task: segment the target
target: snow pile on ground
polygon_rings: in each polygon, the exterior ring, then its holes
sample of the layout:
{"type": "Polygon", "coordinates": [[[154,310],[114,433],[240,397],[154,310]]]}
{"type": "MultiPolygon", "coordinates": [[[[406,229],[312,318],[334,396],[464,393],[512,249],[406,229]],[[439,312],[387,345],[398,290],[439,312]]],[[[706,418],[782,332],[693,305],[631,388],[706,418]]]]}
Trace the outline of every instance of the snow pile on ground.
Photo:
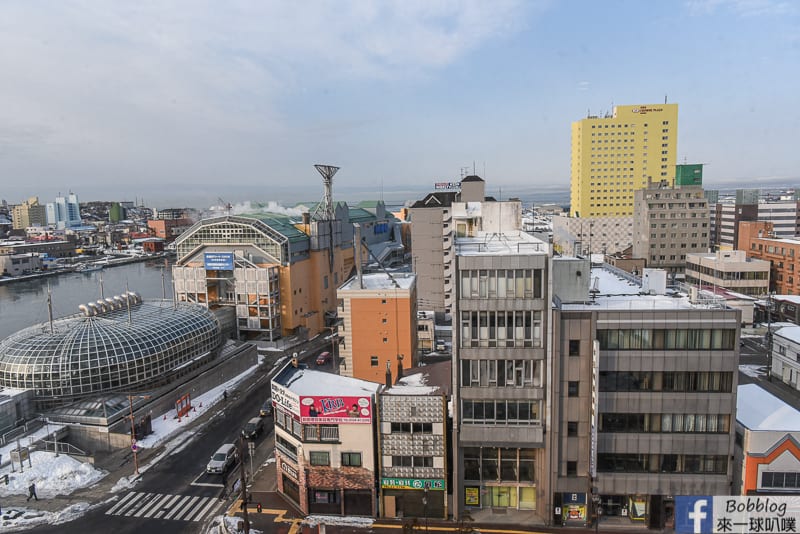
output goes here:
{"type": "Polygon", "coordinates": [[[93,507],[89,503],[81,502],[72,505],[58,512],[51,512],[35,510],[20,507],[4,508],[2,514],[0,514],[0,531],[7,532],[18,529],[26,529],[45,524],[48,525],[55,525],[65,523],[76,519],[80,517],[93,507]]]}
{"type": "MultiPolygon", "coordinates": [[[[239,532],[238,527],[239,522],[243,521],[240,517],[232,516],[217,516],[204,531],[204,534],[231,534],[239,532]]],[[[250,534],[262,534],[262,531],[250,527],[250,534]]]]}
{"type": "Polygon", "coordinates": [[[69,495],[75,490],[93,485],[108,474],[104,471],[100,470],[88,463],[83,463],[69,456],[62,454],[56,457],[55,453],[36,451],[30,454],[30,468],[27,461],[23,462],[24,472],[20,471],[18,463],[16,467],[16,472],[12,472],[9,466],[0,471],[0,475],[9,474],[9,485],[0,484],[0,496],[5,496],[17,494],[27,495],[30,484],[35,484],[37,495],[41,498],[51,498],[57,495],[69,495]]]}
{"type": "Polygon", "coordinates": [[[306,516],[302,523],[303,525],[307,525],[313,527],[322,524],[326,525],[343,526],[358,528],[371,528],[374,521],[372,518],[366,517],[347,517],[337,516],[315,515],[306,516]]]}

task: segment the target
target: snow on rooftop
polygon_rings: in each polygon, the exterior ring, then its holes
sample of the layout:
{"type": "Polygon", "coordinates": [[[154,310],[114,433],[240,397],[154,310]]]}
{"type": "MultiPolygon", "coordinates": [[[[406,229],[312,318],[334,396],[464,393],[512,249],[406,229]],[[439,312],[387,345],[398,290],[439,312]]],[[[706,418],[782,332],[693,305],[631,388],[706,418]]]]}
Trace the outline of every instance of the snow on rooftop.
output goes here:
{"type": "Polygon", "coordinates": [[[796,343],[800,343],[800,326],[786,326],[774,331],[774,335],[779,336],[788,340],[796,343]]]}
{"type": "MultiPolygon", "coordinates": [[[[396,273],[391,275],[391,278],[387,273],[370,273],[362,275],[363,289],[368,290],[395,289],[395,282],[402,289],[408,289],[413,285],[416,278],[414,274],[408,273],[396,273]]],[[[358,276],[355,276],[343,284],[340,288],[342,290],[359,290],[358,276]]]]}
{"type": "Polygon", "coordinates": [[[702,299],[693,304],[687,295],[670,289],[665,295],[655,294],[643,294],[641,284],[624,277],[604,267],[592,267],[590,287],[596,287],[598,292],[586,302],[562,304],[562,310],[581,310],[595,308],[628,310],[677,309],[708,308],[706,307],[720,308],[721,304],[711,299],[702,299]]]}
{"type": "Polygon", "coordinates": [[[385,394],[402,395],[427,395],[435,393],[440,389],[436,386],[431,386],[427,385],[428,375],[423,371],[411,375],[405,376],[389,389],[384,392],[385,394]]]}
{"type": "Polygon", "coordinates": [[[479,232],[475,237],[457,237],[455,243],[457,250],[457,254],[464,256],[473,255],[527,255],[539,253],[548,254],[548,245],[541,240],[523,231],[515,231],[506,233],[489,233],[479,232]]]}
{"type": "Polygon", "coordinates": [[[738,385],[737,394],[737,421],[750,430],[773,431],[784,431],[797,432],[800,428],[800,412],[777,397],[766,391],[756,384],[738,385]]]}
{"type": "Polygon", "coordinates": [[[303,367],[294,368],[291,363],[274,378],[275,382],[287,388],[299,396],[314,396],[335,394],[342,396],[369,396],[380,390],[382,384],[349,377],[342,376],[332,373],[314,370],[303,367]]]}

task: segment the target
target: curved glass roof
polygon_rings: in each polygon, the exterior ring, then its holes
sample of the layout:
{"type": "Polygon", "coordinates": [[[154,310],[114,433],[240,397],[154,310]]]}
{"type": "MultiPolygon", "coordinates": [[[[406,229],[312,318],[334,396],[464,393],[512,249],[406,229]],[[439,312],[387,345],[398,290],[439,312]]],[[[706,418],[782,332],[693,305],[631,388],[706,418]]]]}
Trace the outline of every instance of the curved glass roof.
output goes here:
{"type": "Polygon", "coordinates": [[[59,398],[74,397],[106,391],[143,389],[164,381],[164,376],[196,358],[217,349],[222,341],[221,327],[215,315],[204,307],[186,303],[174,304],[170,301],[147,301],[131,305],[130,323],[126,307],[94,316],[77,314],[54,321],[52,334],[49,324],[45,323],[24,329],[0,342],[0,386],[33,389],[37,397],[59,398]]]}

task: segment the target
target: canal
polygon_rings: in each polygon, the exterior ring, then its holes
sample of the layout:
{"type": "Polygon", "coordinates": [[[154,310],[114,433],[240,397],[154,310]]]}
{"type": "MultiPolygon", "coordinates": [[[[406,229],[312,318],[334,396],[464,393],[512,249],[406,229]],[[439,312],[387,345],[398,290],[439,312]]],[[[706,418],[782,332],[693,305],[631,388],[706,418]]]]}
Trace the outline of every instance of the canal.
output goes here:
{"type": "Polygon", "coordinates": [[[101,278],[105,298],[124,292],[127,286],[131,291],[136,291],[145,298],[162,298],[162,274],[167,297],[171,299],[172,291],[171,265],[165,266],[165,259],[159,259],[108,267],[102,270],[85,273],[67,273],[40,279],[11,283],[0,286],[0,340],[25,327],[48,321],[47,290],[49,282],[52,294],[53,314],[55,318],[78,313],[78,305],[99,299],[101,295],[101,278]]]}

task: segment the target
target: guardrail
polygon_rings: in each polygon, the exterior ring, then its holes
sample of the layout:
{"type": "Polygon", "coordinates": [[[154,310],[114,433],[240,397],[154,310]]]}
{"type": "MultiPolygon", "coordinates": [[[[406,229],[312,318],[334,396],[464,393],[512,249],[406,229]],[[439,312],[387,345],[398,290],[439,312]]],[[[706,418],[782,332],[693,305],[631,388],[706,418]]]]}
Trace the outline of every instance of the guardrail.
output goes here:
{"type": "Polygon", "coordinates": [[[30,431],[34,431],[44,426],[44,422],[37,420],[33,420],[25,423],[21,426],[19,426],[3,434],[0,438],[0,446],[8,445],[7,444],[30,431]]]}

